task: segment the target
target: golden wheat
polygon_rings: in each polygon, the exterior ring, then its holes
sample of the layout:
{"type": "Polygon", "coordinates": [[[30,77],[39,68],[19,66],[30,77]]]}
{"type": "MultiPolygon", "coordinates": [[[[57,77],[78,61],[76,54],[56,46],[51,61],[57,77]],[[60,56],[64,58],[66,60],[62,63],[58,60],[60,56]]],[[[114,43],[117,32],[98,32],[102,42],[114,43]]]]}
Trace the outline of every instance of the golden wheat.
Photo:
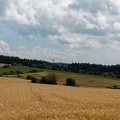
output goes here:
{"type": "Polygon", "coordinates": [[[33,84],[28,81],[23,80],[15,78],[9,78],[1,77],[0,80],[0,120],[119,120],[120,118],[120,91],[118,90],[107,89],[93,88],[82,88],[72,87],[57,85],[53,86],[51,85],[33,84]]]}

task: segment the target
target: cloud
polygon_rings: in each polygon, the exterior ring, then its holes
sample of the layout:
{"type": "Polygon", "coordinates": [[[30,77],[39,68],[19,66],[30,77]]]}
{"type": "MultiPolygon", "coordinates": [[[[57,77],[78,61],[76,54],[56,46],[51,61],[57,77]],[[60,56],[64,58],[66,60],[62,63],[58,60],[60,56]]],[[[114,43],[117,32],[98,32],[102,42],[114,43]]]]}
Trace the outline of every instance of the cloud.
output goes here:
{"type": "MultiPolygon", "coordinates": [[[[5,39],[9,40],[8,35],[13,37],[13,34],[18,37],[13,39],[26,40],[43,41],[44,39],[47,43],[37,42],[42,44],[35,45],[29,50],[23,44],[16,50],[12,51],[6,43],[6,49],[3,44],[4,41],[1,42],[0,46],[2,46],[0,49],[2,54],[4,50],[4,54],[12,54],[30,58],[50,59],[54,57],[59,60],[61,56],[66,61],[68,59],[62,56],[73,56],[78,62],[79,60],[78,56],[85,59],[84,55],[89,56],[89,59],[95,59],[95,61],[99,60],[103,61],[101,56],[106,54],[101,51],[105,51],[108,54],[107,57],[111,56],[110,51],[114,51],[119,50],[120,36],[120,17],[119,19],[120,11],[120,1],[118,0],[114,1],[114,0],[58,0],[27,0],[1,0],[0,9],[0,24],[4,26],[4,30],[1,29],[0,39],[5,39]],[[91,55],[94,55],[95,57],[88,55],[87,51],[91,52],[91,55]],[[44,58],[38,57],[40,53],[44,58]],[[48,44],[49,42],[50,44],[45,46],[44,44],[48,44]],[[59,47],[54,48],[55,45],[59,47]],[[8,30],[5,35],[6,29],[8,30]],[[77,52],[80,55],[76,55],[77,52]],[[108,52],[106,51],[108,48],[108,52]],[[81,51],[81,53],[78,52],[81,51]]],[[[115,54],[117,59],[116,52],[115,54]]],[[[12,41],[12,37],[10,40],[12,41]]]]}
{"type": "Polygon", "coordinates": [[[109,64],[118,64],[119,62],[119,57],[120,43],[115,41],[112,42],[108,45],[104,45],[101,50],[101,45],[93,40],[89,41],[86,42],[88,43],[82,43],[85,44],[81,47],[85,47],[87,48],[86,51],[79,50],[75,49],[72,48],[72,50],[70,49],[67,50],[63,52],[64,51],[55,50],[57,49],[44,48],[40,46],[35,46],[31,49],[30,50],[28,49],[24,46],[20,46],[16,49],[18,50],[12,50],[7,43],[2,40],[0,40],[0,54],[4,55],[17,56],[21,58],[37,59],[40,60],[46,60],[50,62],[52,62],[52,58],[53,60],[54,58],[55,62],[61,62],[59,61],[66,62],[70,62],[68,63],[75,62],[79,62],[84,63],[86,62],[104,64],[108,65],[109,64]],[[93,48],[95,49],[90,49],[93,48]],[[102,59],[103,61],[100,60],[102,59]],[[107,52],[104,52],[105,51],[107,52]]]}
{"type": "Polygon", "coordinates": [[[8,6],[9,2],[8,0],[1,0],[0,3],[1,3],[0,6],[0,18],[4,16],[3,15],[5,14],[6,7],[8,6]]]}
{"type": "Polygon", "coordinates": [[[72,58],[71,57],[72,55],[70,52],[68,56],[67,54],[68,54],[66,50],[66,52],[62,52],[57,50],[48,48],[44,48],[40,46],[36,46],[34,47],[30,50],[26,49],[26,47],[24,46],[20,46],[16,49],[18,50],[14,50],[10,49],[9,45],[4,41],[2,40],[0,40],[0,54],[4,55],[17,56],[21,58],[37,59],[44,60],[51,62],[53,58],[56,60],[57,63],[60,59],[66,61],[67,61],[68,57],[72,58]]]}
{"type": "MultiPolygon", "coordinates": [[[[35,1],[29,0],[17,1],[11,0],[11,2],[7,3],[6,9],[5,10],[4,19],[8,22],[12,23],[12,25],[13,29],[17,29],[18,33],[22,35],[23,36],[29,36],[32,34],[33,36],[37,35],[39,36],[46,37],[50,35],[55,36],[53,35],[63,34],[63,31],[61,34],[60,28],[66,29],[66,31],[70,33],[87,34],[85,35],[99,36],[106,35],[107,33],[112,31],[112,27],[110,27],[114,24],[115,20],[110,18],[113,16],[109,13],[114,10],[115,11],[114,9],[119,7],[112,3],[114,2],[100,0],[98,1],[93,0],[89,1],[90,0],[83,1],[85,0],[77,1],[73,0],[59,1],[53,1],[55,0],[49,1],[50,0],[45,1],[41,0],[42,1],[36,0],[35,1]],[[15,26],[13,25],[16,24],[15,26]]],[[[3,6],[5,5],[4,3],[3,6]]]]}
{"type": "Polygon", "coordinates": [[[8,44],[2,40],[0,40],[0,54],[5,54],[3,55],[8,54],[6,55],[10,54],[10,49],[8,44]]]}

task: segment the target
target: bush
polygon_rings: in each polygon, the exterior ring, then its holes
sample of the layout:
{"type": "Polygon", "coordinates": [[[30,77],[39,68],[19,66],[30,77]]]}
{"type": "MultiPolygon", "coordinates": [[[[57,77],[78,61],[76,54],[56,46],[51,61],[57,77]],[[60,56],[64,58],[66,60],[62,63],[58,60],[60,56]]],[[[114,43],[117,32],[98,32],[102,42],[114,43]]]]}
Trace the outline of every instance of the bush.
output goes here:
{"type": "Polygon", "coordinates": [[[7,64],[2,67],[4,68],[10,68],[10,65],[7,65],[7,64]]]}
{"type": "Polygon", "coordinates": [[[45,76],[41,77],[40,82],[40,83],[45,84],[47,84],[47,79],[45,76]]]}
{"type": "Polygon", "coordinates": [[[71,78],[67,78],[66,83],[67,86],[75,86],[76,84],[76,83],[75,79],[71,78]]]}
{"type": "Polygon", "coordinates": [[[2,75],[10,75],[10,73],[9,72],[6,72],[2,73],[2,75]]]}
{"type": "Polygon", "coordinates": [[[57,84],[57,79],[55,74],[50,74],[47,76],[43,76],[40,81],[40,83],[47,84],[57,84]]]}
{"type": "Polygon", "coordinates": [[[34,73],[39,71],[35,69],[32,69],[28,72],[30,73],[34,73]]]}
{"type": "Polygon", "coordinates": [[[17,77],[22,77],[22,76],[18,74],[17,77]]]}
{"type": "Polygon", "coordinates": [[[16,74],[23,74],[23,72],[18,70],[17,69],[16,74]]]}
{"type": "Polygon", "coordinates": [[[47,77],[47,83],[50,84],[57,84],[57,79],[55,74],[49,74],[47,77]]]}
{"type": "Polygon", "coordinates": [[[16,74],[14,71],[10,71],[9,74],[11,75],[16,74]]]}
{"type": "Polygon", "coordinates": [[[32,78],[32,76],[31,75],[27,75],[26,79],[31,80],[32,78]]]}
{"type": "Polygon", "coordinates": [[[118,85],[114,85],[107,88],[114,89],[120,89],[120,86],[118,85]]]}
{"type": "Polygon", "coordinates": [[[32,77],[31,80],[32,83],[38,83],[38,79],[34,77],[32,77]]]}
{"type": "Polygon", "coordinates": [[[31,83],[39,83],[41,81],[39,79],[33,76],[29,75],[27,75],[26,79],[29,80],[31,80],[31,83]]]}

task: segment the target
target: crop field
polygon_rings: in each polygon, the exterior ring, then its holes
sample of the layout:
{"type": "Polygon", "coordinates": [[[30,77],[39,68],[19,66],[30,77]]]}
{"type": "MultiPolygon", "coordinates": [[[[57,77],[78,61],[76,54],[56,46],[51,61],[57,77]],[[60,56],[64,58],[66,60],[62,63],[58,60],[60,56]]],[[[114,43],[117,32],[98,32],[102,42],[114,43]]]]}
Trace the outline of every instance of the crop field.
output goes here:
{"type": "Polygon", "coordinates": [[[4,77],[0,77],[0,120],[119,120],[120,116],[120,90],[111,89],[99,88],[95,88],[75,87],[71,87],[60,85],[51,85],[33,84],[28,81],[23,79],[13,78],[4,77]]]}

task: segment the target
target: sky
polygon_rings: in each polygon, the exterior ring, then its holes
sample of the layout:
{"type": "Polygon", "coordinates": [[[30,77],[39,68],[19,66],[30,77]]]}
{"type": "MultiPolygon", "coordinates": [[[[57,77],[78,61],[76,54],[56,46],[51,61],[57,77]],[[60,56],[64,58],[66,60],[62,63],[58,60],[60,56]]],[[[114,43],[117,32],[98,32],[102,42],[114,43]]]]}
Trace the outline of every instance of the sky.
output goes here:
{"type": "Polygon", "coordinates": [[[19,56],[17,57],[23,58],[43,60],[52,62],[53,58],[55,62],[62,62],[69,63],[73,62],[86,63],[91,63],[107,65],[111,65],[120,64],[120,0],[0,0],[0,55],[19,56]]]}

